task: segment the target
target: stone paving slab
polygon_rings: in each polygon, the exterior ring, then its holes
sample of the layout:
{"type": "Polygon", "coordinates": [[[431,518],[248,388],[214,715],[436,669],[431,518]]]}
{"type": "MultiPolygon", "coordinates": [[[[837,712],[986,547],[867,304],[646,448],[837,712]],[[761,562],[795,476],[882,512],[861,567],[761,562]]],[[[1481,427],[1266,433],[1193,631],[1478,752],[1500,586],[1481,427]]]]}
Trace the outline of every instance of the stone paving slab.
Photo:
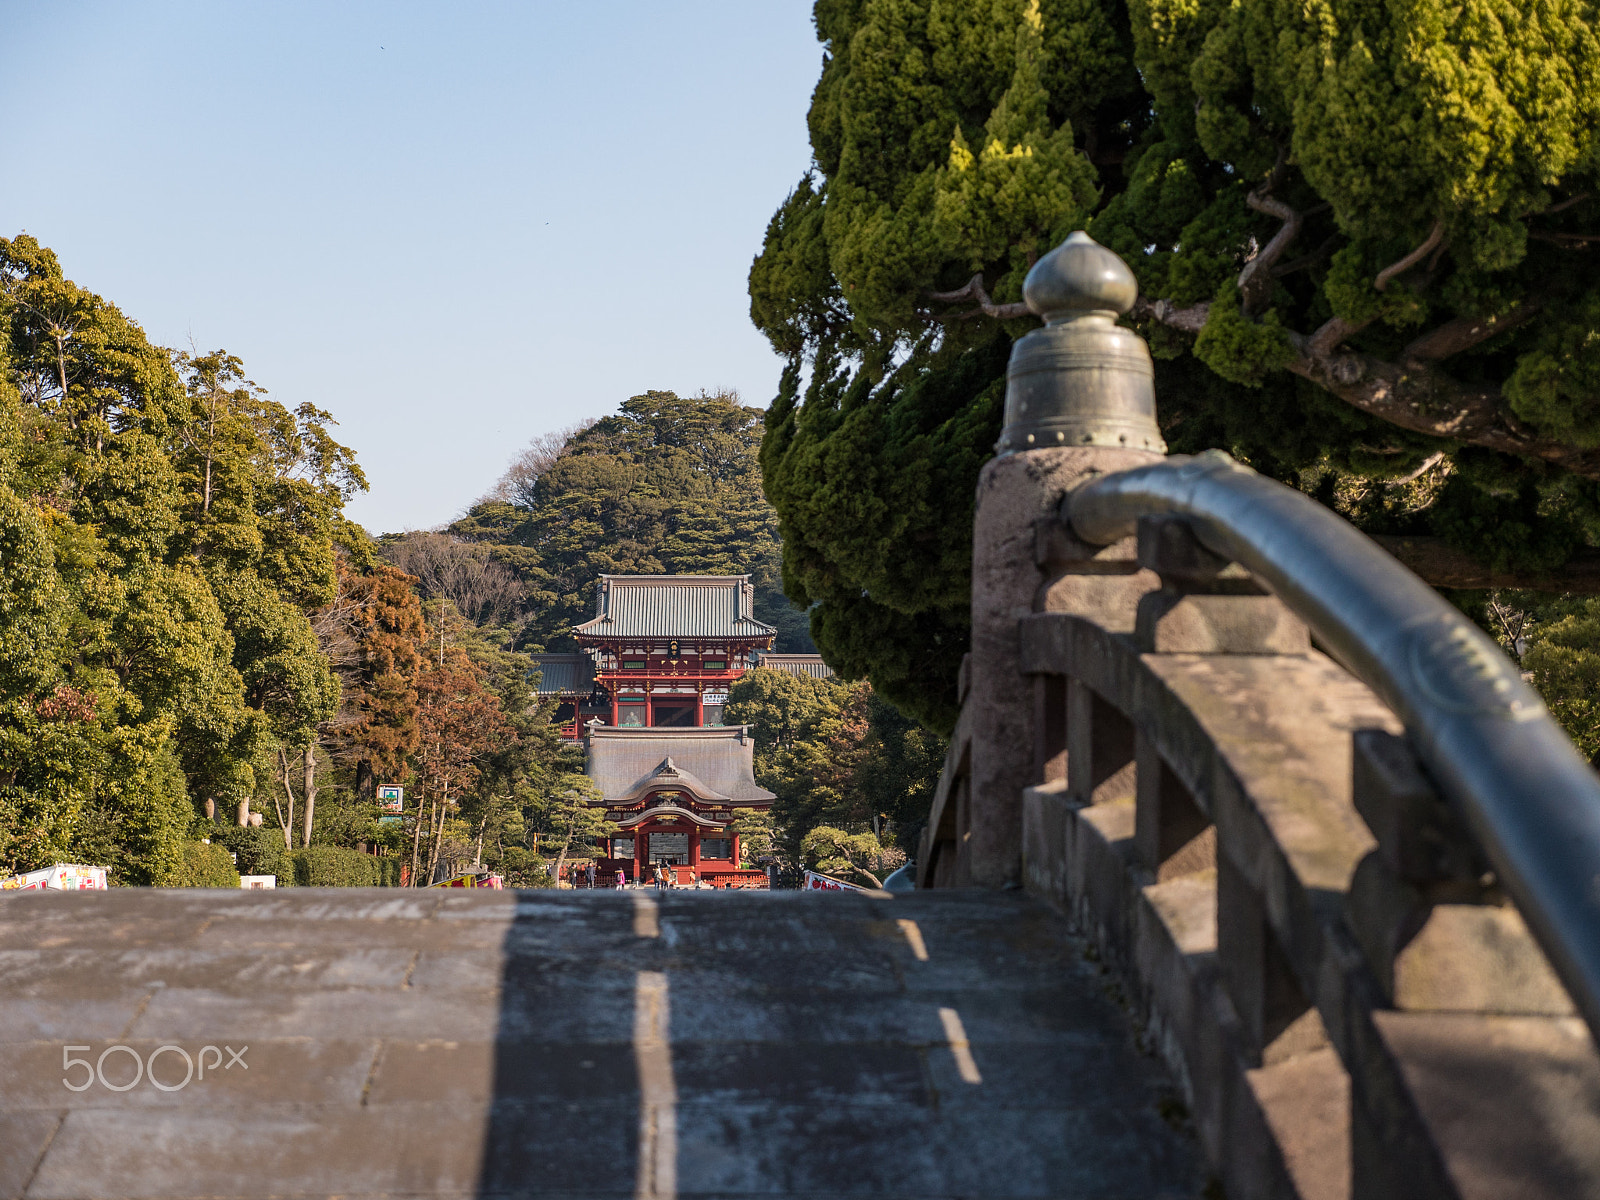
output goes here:
{"type": "Polygon", "coordinates": [[[1154,1062],[1136,1051],[1127,1021],[1060,920],[1021,894],[950,892],[895,896],[734,893],[407,893],[382,891],[146,892],[0,896],[0,1200],[11,1197],[716,1197],[1071,1197],[1161,1200],[1199,1196],[1202,1180],[1193,1139],[1161,1120],[1176,1093],[1154,1062]]]}

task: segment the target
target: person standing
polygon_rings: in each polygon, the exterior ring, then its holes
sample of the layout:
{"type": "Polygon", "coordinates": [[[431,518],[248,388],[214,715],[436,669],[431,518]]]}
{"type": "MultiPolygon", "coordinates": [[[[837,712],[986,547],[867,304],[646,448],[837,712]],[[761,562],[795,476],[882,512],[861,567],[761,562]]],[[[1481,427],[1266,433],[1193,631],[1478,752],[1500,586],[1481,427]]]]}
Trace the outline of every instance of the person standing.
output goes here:
{"type": "Polygon", "coordinates": [[[592,890],[595,886],[596,880],[596,863],[592,860],[586,865],[587,887],[592,890]]]}
{"type": "Polygon", "coordinates": [[[615,873],[615,889],[622,890],[626,888],[627,882],[625,871],[619,867],[615,873]]]}

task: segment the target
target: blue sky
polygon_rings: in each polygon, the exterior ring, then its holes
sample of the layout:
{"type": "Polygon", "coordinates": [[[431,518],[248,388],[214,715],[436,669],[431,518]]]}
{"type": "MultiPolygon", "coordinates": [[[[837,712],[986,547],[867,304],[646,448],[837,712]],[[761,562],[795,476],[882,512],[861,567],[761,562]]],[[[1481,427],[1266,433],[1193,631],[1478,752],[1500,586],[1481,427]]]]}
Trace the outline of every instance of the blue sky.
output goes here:
{"type": "Polygon", "coordinates": [[[373,532],[440,525],[470,505],[532,434],[606,412],[645,389],[735,388],[753,405],[770,401],[782,365],[749,322],[745,277],[770,215],[810,163],[804,116],[822,59],[803,0],[511,4],[77,3],[0,0],[0,236],[26,230],[57,252],[69,277],[120,305],[159,344],[238,353],[252,378],[289,407],[307,400],[332,411],[373,485],[349,510],[373,532]]]}

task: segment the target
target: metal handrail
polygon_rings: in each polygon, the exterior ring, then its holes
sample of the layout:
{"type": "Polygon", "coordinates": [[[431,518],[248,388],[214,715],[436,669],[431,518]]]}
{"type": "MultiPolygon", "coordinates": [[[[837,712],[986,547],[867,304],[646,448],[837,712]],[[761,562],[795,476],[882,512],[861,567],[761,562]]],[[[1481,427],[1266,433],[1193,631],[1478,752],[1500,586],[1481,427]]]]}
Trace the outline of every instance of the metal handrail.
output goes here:
{"type": "Polygon", "coordinates": [[[1479,843],[1595,1036],[1600,1041],[1600,781],[1498,645],[1362,532],[1302,493],[1258,474],[1217,450],[1097,477],[1068,496],[1061,507],[1075,534],[1090,544],[1107,545],[1134,532],[1141,515],[1183,515],[1204,547],[1246,568],[1304,621],[1331,655],[1381,697],[1404,723],[1417,755],[1479,843]]]}

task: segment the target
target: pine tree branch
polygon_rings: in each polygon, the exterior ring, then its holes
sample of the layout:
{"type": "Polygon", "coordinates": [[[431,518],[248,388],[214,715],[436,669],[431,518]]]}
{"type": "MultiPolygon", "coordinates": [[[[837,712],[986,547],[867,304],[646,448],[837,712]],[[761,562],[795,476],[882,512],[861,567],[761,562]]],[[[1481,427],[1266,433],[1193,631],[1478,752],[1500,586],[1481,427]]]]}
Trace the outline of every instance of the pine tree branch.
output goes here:
{"type": "Polygon", "coordinates": [[[1374,280],[1374,289],[1382,294],[1393,279],[1415,265],[1441,245],[1443,241],[1443,224],[1437,220],[1427,239],[1404,257],[1380,271],[1374,280]]]}
{"type": "Polygon", "coordinates": [[[1298,352],[1286,369],[1311,381],[1357,409],[1405,429],[1518,456],[1543,460],[1589,478],[1600,478],[1600,451],[1580,449],[1567,442],[1533,435],[1502,410],[1502,393],[1497,385],[1461,383],[1427,360],[1399,364],[1356,352],[1313,354],[1309,338],[1290,334],[1298,352]]]}
{"type": "Polygon", "coordinates": [[[923,314],[926,319],[937,321],[960,320],[983,316],[999,320],[1015,319],[1032,315],[1031,311],[1023,301],[1001,304],[994,303],[984,287],[982,272],[975,274],[965,286],[954,291],[928,294],[928,299],[941,303],[958,303],[971,300],[976,302],[976,307],[958,312],[943,314],[923,314]]]}
{"type": "Polygon", "coordinates": [[[1163,299],[1152,301],[1140,296],[1130,314],[1137,319],[1149,319],[1166,326],[1188,333],[1198,333],[1208,319],[1211,303],[1205,302],[1181,307],[1163,299]]]}
{"type": "Polygon", "coordinates": [[[1290,337],[1303,357],[1315,359],[1325,359],[1332,355],[1345,340],[1372,324],[1372,319],[1352,321],[1336,316],[1328,320],[1308,337],[1291,333],[1290,337]]]}
{"type": "Polygon", "coordinates": [[[1247,194],[1246,203],[1254,211],[1276,217],[1282,221],[1279,230],[1267,244],[1245,264],[1237,279],[1243,310],[1247,315],[1254,316],[1266,307],[1272,288],[1272,268],[1298,235],[1303,223],[1302,215],[1287,204],[1270,196],[1268,192],[1279,175],[1276,170],[1264,187],[1247,194]]]}
{"type": "Polygon", "coordinates": [[[1378,535],[1372,539],[1431,586],[1467,589],[1513,589],[1589,595],[1600,594],[1600,549],[1580,548],[1560,567],[1550,572],[1498,571],[1477,561],[1436,537],[1404,537],[1378,535]]]}
{"type": "Polygon", "coordinates": [[[1528,236],[1533,239],[1543,241],[1562,246],[1583,248],[1593,244],[1600,244],[1600,234],[1587,234],[1535,231],[1531,231],[1528,236]]]}
{"type": "Polygon", "coordinates": [[[1591,198],[1594,193],[1586,192],[1581,192],[1569,198],[1540,211],[1537,215],[1551,215],[1565,210],[1591,198]]]}
{"type": "Polygon", "coordinates": [[[1437,362],[1471,348],[1505,330],[1521,324],[1539,312],[1542,307],[1541,301],[1533,300],[1519,305],[1506,313],[1486,318],[1467,316],[1458,317],[1420,336],[1407,346],[1402,355],[1402,361],[1414,363],[1437,362]]]}

